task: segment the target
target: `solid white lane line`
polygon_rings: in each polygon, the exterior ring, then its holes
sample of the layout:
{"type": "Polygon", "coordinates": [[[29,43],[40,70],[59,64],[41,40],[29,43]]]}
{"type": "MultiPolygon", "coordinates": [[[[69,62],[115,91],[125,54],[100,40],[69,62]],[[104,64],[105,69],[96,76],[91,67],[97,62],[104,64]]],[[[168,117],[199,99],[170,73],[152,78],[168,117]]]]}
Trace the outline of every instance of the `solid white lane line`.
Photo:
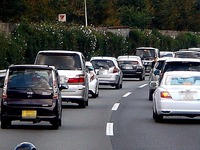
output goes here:
{"type": "Polygon", "coordinates": [[[138,87],[141,88],[142,88],[148,85],[149,84],[144,84],[140,86],[138,87]]]}
{"type": "Polygon", "coordinates": [[[127,97],[133,92],[127,92],[127,93],[123,95],[123,97],[127,97]]]}
{"type": "Polygon", "coordinates": [[[111,110],[115,110],[115,112],[118,108],[120,104],[121,103],[115,103],[112,108],[111,110]]]}
{"type": "Polygon", "coordinates": [[[109,136],[113,136],[114,135],[113,132],[113,123],[107,123],[106,130],[106,135],[109,136]]]}

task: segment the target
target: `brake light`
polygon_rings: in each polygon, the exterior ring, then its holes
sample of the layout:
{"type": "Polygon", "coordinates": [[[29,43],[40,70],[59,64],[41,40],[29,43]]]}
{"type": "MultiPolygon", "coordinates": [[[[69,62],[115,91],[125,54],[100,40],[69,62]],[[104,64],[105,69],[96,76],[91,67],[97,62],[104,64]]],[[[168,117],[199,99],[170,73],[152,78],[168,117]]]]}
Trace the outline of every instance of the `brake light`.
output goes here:
{"type": "Polygon", "coordinates": [[[118,68],[114,67],[113,72],[114,73],[116,73],[120,70],[118,68]]]}
{"type": "Polygon", "coordinates": [[[85,79],[84,75],[77,75],[77,76],[73,78],[69,78],[67,82],[70,83],[82,83],[86,80],[85,79]]]}
{"type": "Polygon", "coordinates": [[[54,94],[53,97],[53,99],[57,100],[58,98],[58,94],[54,94]]]}
{"type": "Polygon", "coordinates": [[[172,98],[169,92],[165,91],[163,91],[160,93],[162,98],[172,98]]]}

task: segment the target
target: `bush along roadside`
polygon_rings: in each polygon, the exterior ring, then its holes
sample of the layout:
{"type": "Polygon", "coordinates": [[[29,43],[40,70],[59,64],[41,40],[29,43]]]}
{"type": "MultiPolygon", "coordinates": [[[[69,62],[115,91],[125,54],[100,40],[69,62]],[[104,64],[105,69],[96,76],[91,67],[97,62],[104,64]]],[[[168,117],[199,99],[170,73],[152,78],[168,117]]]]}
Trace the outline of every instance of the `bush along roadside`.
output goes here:
{"type": "Polygon", "coordinates": [[[178,36],[174,38],[160,34],[157,30],[152,30],[150,33],[144,30],[134,29],[131,30],[128,37],[124,37],[120,35],[109,32],[106,32],[102,30],[100,31],[95,28],[91,27],[76,26],[70,27],[62,23],[58,23],[54,24],[47,23],[33,24],[22,23],[16,26],[16,27],[10,35],[6,36],[4,34],[0,34],[0,44],[1,50],[0,69],[3,69],[7,67],[11,64],[32,64],[38,51],[43,50],[57,50],[61,49],[64,50],[79,51],[83,53],[88,61],[92,56],[111,56],[116,57],[120,55],[131,55],[136,47],[145,46],[150,46],[155,47],[161,50],[174,51],[182,48],[197,47],[200,45],[200,35],[197,34],[183,33],[178,36]]]}

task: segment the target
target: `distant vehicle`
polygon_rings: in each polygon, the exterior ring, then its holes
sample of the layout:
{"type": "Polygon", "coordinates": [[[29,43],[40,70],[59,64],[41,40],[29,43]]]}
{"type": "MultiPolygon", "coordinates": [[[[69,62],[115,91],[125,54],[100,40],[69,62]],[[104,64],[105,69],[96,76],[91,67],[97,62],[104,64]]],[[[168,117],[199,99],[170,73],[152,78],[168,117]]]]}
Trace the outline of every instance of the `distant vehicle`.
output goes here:
{"type": "Polygon", "coordinates": [[[194,72],[188,71],[171,71],[165,73],[161,82],[157,89],[155,91],[153,95],[153,118],[156,122],[160,122],[162,121],[164,116],[183,116],[192,117],[200,116],[200,103],[199,99],[200,91],[200,72],[192,71],[194,72]]]}
{"type": "Polygon", "coordinates": [[[118,89],[122,88],[123,78],[123,74],[121,70],[118,65],[117,59],[114,57],[104,57],[98,56],[100,57],[92,57],[91,60],[90,60],[94,67],[96,71],[98,71],[99,84],[102,85],[108,85],[115,86],[116,89],[118,89]]]}
{"type": "Polygon", "coordinates": [[[192,51],[186,50],[184,51],[183,50],[179,51],[175,52],[175,53],[174,57],[179,58],[195,58],[199,59],[200,57],[200,50],[199,52],[197,51],[192,51]]]}
{"type": "Polygon", "coordinates": [[[59,76],[57,71],[54,67],[43,65],[11,65],[8,69],[6,75],[4,84],[3,89],[1,104],[1,128],[3,129],[8,128],[11,124],[13,120],[28,121],[35,123],[42,121],[49,121],[53,126],[56,130],[61,125],[62,113],[62,106],[61,95],[60,90],[68,88],[69,87],[60,84],[59,76]]]}
{"type": "Polygon", "coordinates": [[[162,68],[163,67],[165,62],[167,58],[168,57],[162,57],[164,58],[159,58],[155,63],[155,64],[150,73],[149,78],[149,100],[153,100],[153,93],[157,87],[159,80],[159,74],[156,74],[156,71],[159,71],[160,72],[162,68]]]}
{"type": "Polygon", "coordinates": [[[174,52],[170,51],[160,51],[160,55],[161,59],[163,57],[174,57],[174,52]]]}
{"type": "Polygon", "coordinates": [[[74,51],[56,50],[46,50],[44,51],[39,51],[36,57],[34,65],[35,64],[37,64],[54,65],[57,69],[60,77],[61,83],[66,83],[70,86],[69,87],[68,89],[62,91],[62,101],[65,102],[70,102],[79,104],[80,107],[84,108],[89,105],[88,104],[88,95],[89,85],[88,80],[85,63],[85,58],[81,52],[74,51]]]}
{"type": "Polygon", "coordinates": [[[195,47],[191,48],[188,48],[189,51],[196,51],[200,52],[200,47],[195,47]]]}
{"type": "MultiPolygon", "coordinates": [[[[1,70],[0,71],[0,100],[2,97],[2,88],[4,84],[4,81],[6,73],[7,70],[5,69],[1,70]]],[[[0,104],[0,113],[1,111],[1,102],[0,104]]]]}
{"type": "Polygon", "coordinates": [[[154,71],[155,76],[156,75],[159,75],[159,81],[163,79],[162,78],[165,72],[172,71],[200,71],[200,59],[186,58],[167,58],[161,70],[158,70],[154,71]]]}
{"type": "Polygon", "coordinates": [[[87,61],[86,62],[86,68],[88,73],[89,87],[89,94],[91,94],[93,98],[95,98],[99,96],[99,80],[95,70],[91,62],[87,61]]]}
{"type": "Polygon", "coordinates": [[[141,60],[142,58],[143,64],[145,67],[145,73],[148,74],[149,74],[152,68],[152,63],[157,60],[160,56],[160,52],[157,48],[149,47],[140,47],[136,48],[133,54],[133,55],[140,56],[141,60]]]}
{"type": "Polygon", "coordinates": [[[126,55],[128,56],[118,56],[117,60],[120,68],[121,69],[123,73],[123,77],[134,78],[139,78],[140,81],[145,80],[145,67],[143,65],[141,58],[138,56],[126,55]]]}

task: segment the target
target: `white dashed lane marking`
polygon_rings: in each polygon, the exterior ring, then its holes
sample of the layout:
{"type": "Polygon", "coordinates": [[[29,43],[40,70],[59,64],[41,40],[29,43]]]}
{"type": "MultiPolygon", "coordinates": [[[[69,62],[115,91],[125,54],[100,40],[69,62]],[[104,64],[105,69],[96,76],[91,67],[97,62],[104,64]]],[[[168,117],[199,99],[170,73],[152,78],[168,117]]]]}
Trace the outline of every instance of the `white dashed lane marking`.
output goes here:
{"type": "Polygon", "coordinates": [[[141,88],[142,88],[148,85],[149,84],[144,84],[140,86],[138,87],[141,88]]]}
{"type": "Polygon", "coordinates": [[[111,110],[112,110],[116,111],[118,108],[120,104],[121,103],[115,103],[112,108],[111,110]]]}
{"type": "Polygon", "coordinates": [[[127,93],[123,95],[123,97],[127,97],[133,92],[127,92],[127,93]]]}
{"type": "Polygon", "coordinates": [[[107,123],[106,130],[106,135],[109,136],[113,136],[114,135],[113,132],[113,123],[107,123]]]}

